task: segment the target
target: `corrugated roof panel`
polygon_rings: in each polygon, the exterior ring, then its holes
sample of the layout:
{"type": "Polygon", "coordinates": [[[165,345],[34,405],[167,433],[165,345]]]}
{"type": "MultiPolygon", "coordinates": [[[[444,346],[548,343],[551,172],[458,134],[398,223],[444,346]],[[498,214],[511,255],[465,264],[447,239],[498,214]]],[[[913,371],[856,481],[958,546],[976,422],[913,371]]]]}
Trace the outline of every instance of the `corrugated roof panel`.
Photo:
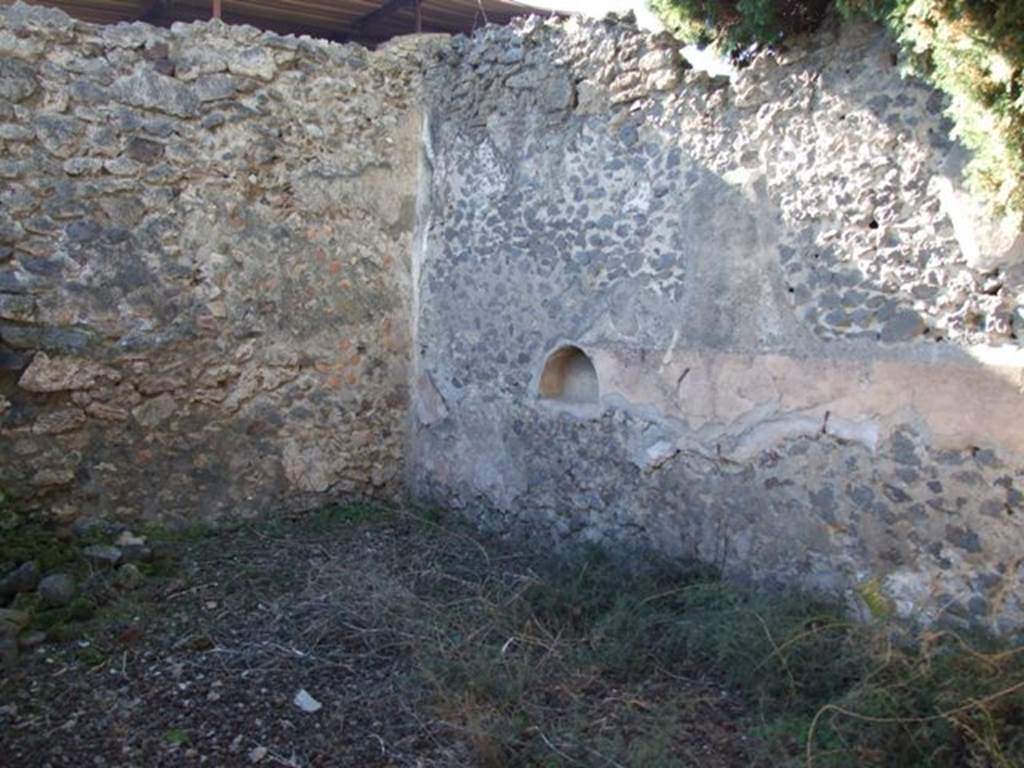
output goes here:
{"type": "MultiPolygon", "coordinates": [[[[396,35],[415,31],[415,13],[412,0],[397,4],[383,0],[222,0],[223,18],[227,23],[247,23],[261,28],[317,35],[333,39],[349,37],[371,42],[385,40],[396,35]],[[371,15],[389,5],[394,9],[385,15],[378,14],[370,24],[359,24],[371,15]]],[[[56,6],[84,21],[99,23],[139,20],[165,25],[177,20],[190,21],[211,18],[213,0],[25,0],[33,4],[56,6]]],[[[424,31],[469,32],[487,22],[506,23],[515,16],[533,13],[548,15],[551,11],[508,0],[421,0],[420,13],[424,31]]],[[[14,0],[0,0],[0,4],[10,5],[14,0]]]]}

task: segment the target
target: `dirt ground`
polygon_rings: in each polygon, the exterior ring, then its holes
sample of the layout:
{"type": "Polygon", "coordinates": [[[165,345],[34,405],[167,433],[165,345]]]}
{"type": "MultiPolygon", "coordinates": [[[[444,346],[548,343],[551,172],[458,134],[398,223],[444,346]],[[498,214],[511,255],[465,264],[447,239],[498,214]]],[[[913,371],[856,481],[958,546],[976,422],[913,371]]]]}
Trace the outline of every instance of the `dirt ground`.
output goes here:
{"type": "Polygon", "coordinates": [[[663,669],[651,664],[640,674],[611,671],[587,659],[596,641],[593,628],[573,633],[572,616],[552,619],[527,598],[539,581],[536,557],[460,527],[399,513],[376,516],[338,510],[296,520],[287,519],[181,537],[170,545],[170,566],[105,607],[75,640],[44,645],[23,657],[17,673],[0,681],[0,763],[11,766],[453,766],[756,766],[747,732],[751,716],[744,702],[701,669],[663,669]]]}

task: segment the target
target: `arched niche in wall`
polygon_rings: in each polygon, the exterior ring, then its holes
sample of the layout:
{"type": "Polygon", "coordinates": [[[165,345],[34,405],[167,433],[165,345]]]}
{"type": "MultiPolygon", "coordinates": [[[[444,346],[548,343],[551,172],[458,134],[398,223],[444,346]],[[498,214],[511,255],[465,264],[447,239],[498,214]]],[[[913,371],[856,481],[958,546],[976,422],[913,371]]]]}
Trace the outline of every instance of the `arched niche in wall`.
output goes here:
{"type": "Polygon", "coordinates": [[[581,349],[574,345],[567,345],[559,348],[550,354],[545,362],[539,385],[539,395],[541,399],[570,403],[599,403],[599,386],[597,372],[589,356],[581,349]]]}

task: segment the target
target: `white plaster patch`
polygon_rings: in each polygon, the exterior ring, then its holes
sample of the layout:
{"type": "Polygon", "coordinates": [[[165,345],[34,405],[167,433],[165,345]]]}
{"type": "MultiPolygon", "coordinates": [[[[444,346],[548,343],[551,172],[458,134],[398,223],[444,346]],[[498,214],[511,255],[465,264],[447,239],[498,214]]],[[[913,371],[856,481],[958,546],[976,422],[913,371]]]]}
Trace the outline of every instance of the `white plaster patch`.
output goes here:
{"type": "Polygon", "coordinates": [[[880,428],[878,422],[871,420],[864,420],[860,421],[835,417],[830,417],[825,424],[825,433],[845,442],[857,443],[863,445],[874,453],[877,448],[880,437],[880,428]]]}
{"type": "Polygon", "coordinates": [[[646,467],[652,469],[662,466],[664,464],[680,452],[676,444],[667,440],[661,440],[648,447],[645,452],[646,462],[646,467]]]}
{"type": "Polygon", "coordinates": [[[904,570],[891,573],[883,579],[883,590],[891,599],[897,615],[901,618],[907,619],[919,616],[925,604],[929,601],[930,592],[927,575],[917,572],[904,570]]]}
{"type": "Polygon", "coordinates": [[[415,405],[417,417],[422,425],[429,427],[442,422],[448,417],[449,412],[443,397],[436,387],[429,373],[423,372],[417,376],[415,391],[415,405]]]}

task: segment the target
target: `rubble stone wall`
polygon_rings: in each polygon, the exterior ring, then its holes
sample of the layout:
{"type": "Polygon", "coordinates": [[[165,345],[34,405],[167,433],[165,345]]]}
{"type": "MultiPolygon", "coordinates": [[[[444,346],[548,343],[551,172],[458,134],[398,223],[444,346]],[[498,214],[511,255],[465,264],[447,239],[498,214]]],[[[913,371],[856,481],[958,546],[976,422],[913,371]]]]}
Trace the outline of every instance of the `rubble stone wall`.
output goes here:
{"type": "Polygon", "coordinates": [[[961,150],[950,138],[941,95],[901,75],[895,47],[876,27],[827,30],[796,52],[759,59],[731,81],[684,68],[670,40],[599,22],[548,24],[532,21],[455,42],[444,67],[431,74],[431,219],[418,262],[417,494],[456,505],[495,530],[564,545],[588,542],[653,548],[721,564],[727,572],[765,582],[798,583],[849,595],[851,602],[930,621],[982,622],[1001,630],[1024,622],[1022,360],[1017,339],[1024,279],[1019,240],[994,237],[960,189],[961,150]]]}
{"type": "Polygon", "coordinates": [[[0,489],[20,507],[69,521],[84,516],[207,519],[309,505],[338,496],[396,499],[402,492],[409,374],[409,269],[419,155],[421,50],[396,45],[377,52],[212,23],[160,29],[140,24],[94,28],[44,8],[18,5],[0,10],[0,489]]]}
{"type": "Polygon", "coordinates": [[[303,508],[338,497],[427,500],[458,508],[495,530],[566,547],[585,542],[647,547],[718,563],[729,573],[769,583],[797,583],[847,595],[853,604],[928,621],[986,624],[1000,631],[1024,624],[1024,398],[1024,246],[1018,224],[985,217],[960,187],[964,152],[950,137],[941,95],[902,75],[895,47],[877,27],[830,29],[781,56],[762,56],[731,80],[689,70],[671,40],[619,23],[527,20],[467,37],[411,37],[374,52],[222,25],[90,27],[53,12],[17,5],[0,12],[0,488],[39,516],[209,519],[273,509],[303,508]]]}

